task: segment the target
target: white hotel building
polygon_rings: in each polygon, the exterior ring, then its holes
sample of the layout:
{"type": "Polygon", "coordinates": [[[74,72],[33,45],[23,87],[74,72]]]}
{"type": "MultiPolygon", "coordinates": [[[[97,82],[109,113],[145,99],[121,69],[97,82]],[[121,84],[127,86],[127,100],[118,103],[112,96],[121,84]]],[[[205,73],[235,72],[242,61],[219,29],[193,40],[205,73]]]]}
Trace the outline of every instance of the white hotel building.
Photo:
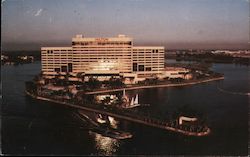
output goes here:
{"type": "Polygon", "coordinates": [[[161,75],[164,70],[164,47],[158,46],[143,46],[138,47],[133,45],[133,39],[124,35],[119,35],[118,37],[104,38],[86,38],[81,35],[77,35],[76,37],[72,38],[72,47],[41,47],[42,72],[46,77],[51,78],[57,75],[64,75],[69,74],[72,76],[79,77],[79,74],[87,79],[91,76],[101,80],[109,79],[111,76],[116,77],[121,77],[125,78],[125,83],[135,83],[146,78],[151,77],[156,77],[159,75],[161,75]]]}

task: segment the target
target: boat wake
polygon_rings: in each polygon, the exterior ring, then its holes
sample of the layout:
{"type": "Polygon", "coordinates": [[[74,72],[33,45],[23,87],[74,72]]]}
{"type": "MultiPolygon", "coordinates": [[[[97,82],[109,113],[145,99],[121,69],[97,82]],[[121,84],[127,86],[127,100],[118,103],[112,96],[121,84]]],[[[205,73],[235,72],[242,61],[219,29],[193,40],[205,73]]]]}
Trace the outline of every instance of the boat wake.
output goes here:
{"type": "Polygon", "coordinates": [[[222,92],[224,93],[236,95],[245,95],[250,96],[250,93],[237,92],[231,91],[226,90],[221,88],[222,87],[217,86],[217,89],[222,92]]]}

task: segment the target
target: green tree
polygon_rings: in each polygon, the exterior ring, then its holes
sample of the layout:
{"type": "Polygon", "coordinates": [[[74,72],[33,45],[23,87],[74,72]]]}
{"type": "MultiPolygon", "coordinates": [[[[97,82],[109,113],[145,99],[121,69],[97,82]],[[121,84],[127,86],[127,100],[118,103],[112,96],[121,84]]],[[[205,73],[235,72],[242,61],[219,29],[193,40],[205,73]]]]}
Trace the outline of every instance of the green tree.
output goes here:
{"type": "Polygon", "coordinates": [[[89,87],[89,88],[93,89],[97,89],[101,87],[101,82],[95,78],[91,77],[90,76],[88,83],[87,83],[89,87]]]}

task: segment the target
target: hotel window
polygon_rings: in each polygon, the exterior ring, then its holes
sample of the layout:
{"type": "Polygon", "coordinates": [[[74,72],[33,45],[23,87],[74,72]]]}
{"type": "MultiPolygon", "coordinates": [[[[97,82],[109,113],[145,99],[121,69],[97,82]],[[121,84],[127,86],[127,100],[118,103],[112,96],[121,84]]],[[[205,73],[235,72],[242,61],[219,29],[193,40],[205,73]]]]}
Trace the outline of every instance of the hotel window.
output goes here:
{"type": "Polygon", "coordinates": [[[72,63],[68,63],[68,72],[72,72],[72,63]]]}
{"type": "Polygon", "coordinates": [[[137,63],[133,63],[133,71],[137,71],[138,70],[137,67],[137,63]]]}
{"type": "Polygon", "coordinates": [[[62,73],[63,72],[67,72],[67,66],[61,66],[62,73]]]}
{"type": "Polygon", "coordinates": [[[54,52],[51,50],[47,50],[47,51],[48,54],[52,54],[54,52]]]}
{"type": "Polygon", "coordinates": [[[144,65],[139,65],[139,71],[144,71],[144,65]]]}
{"type": "Polygon", "coordinates": [[[146,71],[151,71],[151,67],[146,67],[146,71]]]}
{"type": "Polygon", "coordinates": [[[55,68],[55,70],[54,68],[55,72],[60,72],[60,68],[55,68]]]}

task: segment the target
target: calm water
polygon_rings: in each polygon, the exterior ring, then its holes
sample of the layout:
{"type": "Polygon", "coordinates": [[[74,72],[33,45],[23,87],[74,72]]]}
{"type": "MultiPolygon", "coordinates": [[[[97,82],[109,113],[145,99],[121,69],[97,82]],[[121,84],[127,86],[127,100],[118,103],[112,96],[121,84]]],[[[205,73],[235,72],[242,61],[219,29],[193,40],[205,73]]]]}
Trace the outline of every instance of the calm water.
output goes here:
{"type": "Polygon", "coordinates": [[[172,154],[185,155],[247,155],[248,133],[248,111],[249,97],[245,95],[231,94],[218,90],[218,86],[228,91],[234,92],[249,93],[249,67],[243,66],[237,66],[230,64],[214,64],[212,68],[216,71],[225,74],[225,80],[184,87],[172,88],[164,88],[140,90],[128,92],[128,95],[133,96],[138,93],[139,97],[141,103],[147,103],[151,104],[147,111],[160,116],[166,116],[180,106],[187,105],[196,110],[203,113],[207,118],[207,123],[212,129],[212,133],[207,137],[196,138],[183,136],[178,134],[127,122],[120,122],[126,127],[125,129],[133,133],[133,138],[126,140],[118,140],[102,136],[94,133],[90,133],[87,128],[81,127],[79,123],[72,118],[70,109],[54,104],[33,100],[25,96],[24,91],[24,82],[32,79],[40,70],[40,61],[36,63],[18,66],[2,66],[3,93],[2,110],[2,150],[4,154],[38,154],[93,155],[99,154],[108,155],[116,155],[135,154],[146,155],[155,154],[168,155],[172,154]]]}

